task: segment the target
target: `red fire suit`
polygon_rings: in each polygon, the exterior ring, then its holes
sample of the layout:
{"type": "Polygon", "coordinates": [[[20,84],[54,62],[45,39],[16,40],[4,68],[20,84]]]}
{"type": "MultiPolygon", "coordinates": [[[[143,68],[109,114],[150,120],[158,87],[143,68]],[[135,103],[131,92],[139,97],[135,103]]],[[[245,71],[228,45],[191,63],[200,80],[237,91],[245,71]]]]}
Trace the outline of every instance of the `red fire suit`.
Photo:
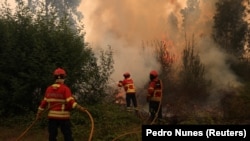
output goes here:
{"type": "Polygon", "coordinates": [[[149,103],[150,120],[152,121],[155,117],[156,116],[158,117],[156,118],[162,118],[162,106],[161,102],[163,93],[162,91],[163,87],[162,82],[160,79],[156,78],[151,81],[150,82],[148,87],[148,91],[147,100],[149,103]],[[155,114],[157,114],[158,111],[158,115],[155,114]]]}
{"type": "Polygon", "coordinates": [[[72,133],[71,128],[71,124],[69,120],[70,118],[70,110],[76,107],[77,106],[77,102],[75,100],[72,96],[71,89],[70,91],[69,87],[62,83],[56,82],[58,83],[53,84],[46,89],[45,95],[38,108],[38,110],[43,111],[47,106],[49,109],[48,113],[49,125],[48,129],[49,131],[49,141],[56,141],[57,131],[60,126],[62,132],[64,136],[64,139],[68,141],[73,141],[72,133]]]}
{"type": "Polygon", "coordinates": [[[122,81],[119,81],[118,86],[120,87],[124,87],[124,89],[126,93],[126,101],[127,109],[130,110],[131,100],[132,102],[134,107],[137,108],[136,92],[136,89],[132,78],[126,78],[122,81]]]}

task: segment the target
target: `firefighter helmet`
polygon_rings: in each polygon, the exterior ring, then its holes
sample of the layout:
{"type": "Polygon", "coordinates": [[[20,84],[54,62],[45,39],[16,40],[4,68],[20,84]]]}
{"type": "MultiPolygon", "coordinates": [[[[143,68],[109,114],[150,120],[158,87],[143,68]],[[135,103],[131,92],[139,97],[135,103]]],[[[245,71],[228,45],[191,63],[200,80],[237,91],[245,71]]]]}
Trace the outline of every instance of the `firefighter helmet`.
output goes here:
{"type": "Polygon", "coordinates": [[[57,68],[56,71],[55,69],[53,75],[56,76],[65,77],[66,75],[66,71],[65,70],[61,68],[57,68]]]}
{"type": "Polygon", "coordinates": [[[154,76],[155,77],[156,77],[158,76],[158,72],[156,70],[152,70],[150,73],[150,75],[154,76]]]}
{"type": "Polygon", "coordinates": [[[126,78],[130,77],[130,73],[128,72],[126,72],[122,75],[126,78]]]}

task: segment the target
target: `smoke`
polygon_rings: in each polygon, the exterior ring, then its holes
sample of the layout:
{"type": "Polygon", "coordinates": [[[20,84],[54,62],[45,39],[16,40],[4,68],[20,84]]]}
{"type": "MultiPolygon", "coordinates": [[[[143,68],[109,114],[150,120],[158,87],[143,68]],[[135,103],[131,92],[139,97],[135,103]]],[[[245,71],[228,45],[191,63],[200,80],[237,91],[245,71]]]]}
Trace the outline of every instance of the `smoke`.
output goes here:
{"type": "Polygon", "coordinates": [[[143,50],[142,43],[152,44],[156,40],[168,39],[174,43],[174,54],[180,57],[185,45],[185,37],[191,39],[193,35],[196,42],[196,46],[202,61],[206,68],[207,72],[207,77],[213,81],[216,86],[224,86],[230,83],[236,86],[240,84],[234,74],[230,70],[226,63],[228,56],[223,52],[217,48],[217,46],[210,37],[212,31],[213,21],[213,17],[215,10],[215,2],[218,0],[203,0],[197,1],[193,0],[193,2],[199,2],[199,8],[193,11],[188,11],[187,4],[187,0],[159,0],[155,1],[145,0],[125,0],[127,1],[107,0],[103,1],[99,0],[84,0],[80,5],[79,10],[83,13],[84,17],[83,22],[84,22],[86,34],[84,39],[95,49],[104,48],[109,45],[115,50],[114,58],[115,62],[114,67],[115,71],[112,78],[116,81],[123,79],[122,74],[127,71],[130,72],[139,88],[148,81],[148,74],[151,69],[159,70],[160,66],[155,59],[152,45],[143,50]],[[190,12],[185,17],[182,12],[190,12]]]}
{"type": "Polygon", "coordinates": [[[174,11],[178,11],[177,9],[181,8],[182,3],[173,1],[166,2],[163,0],[157,1],[157,2],[145,0],[136,1],[132,0],[121,1],[111,0],[104,1],[92,0],[84,0],[79,9],[83,12],[84,17],[84,21],[86,33],[86,41],[90,43],[91,46],[95,48],[102,47],[109,45],[115,50],[114,61],[115,59],[115,71],[112,77],[115,80],[123,79],[122,74],[128,70],[140,88],[148,79],[148,74],[151,69],[159,70],[160,66],[156,61],[153,52],[153,48],[147,48],[143,50],[142,45],[143,42],[149,42],[149,44],[155,40],[161,39],[163,35],[165,35],[169,27],[167,27],[167,17],[168,13],[174,11]]]}

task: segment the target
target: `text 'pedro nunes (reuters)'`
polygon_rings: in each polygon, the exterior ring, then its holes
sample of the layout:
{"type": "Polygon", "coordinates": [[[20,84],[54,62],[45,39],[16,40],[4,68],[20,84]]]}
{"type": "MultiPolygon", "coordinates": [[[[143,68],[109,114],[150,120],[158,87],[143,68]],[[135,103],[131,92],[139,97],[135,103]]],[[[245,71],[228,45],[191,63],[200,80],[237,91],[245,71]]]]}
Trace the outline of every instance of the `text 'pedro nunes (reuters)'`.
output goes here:
{"type": "Polygon", "coordinates": [[[201,141],[205,140],[206,141],[221,140],[228,139],[232,140],[249,141],[250,139],[250,125],[142,125],[142,141],[151,140],[164,141],[168,140],[185,139],[192,139],[192,141],[197,140],[197,141],[201,141]]]}

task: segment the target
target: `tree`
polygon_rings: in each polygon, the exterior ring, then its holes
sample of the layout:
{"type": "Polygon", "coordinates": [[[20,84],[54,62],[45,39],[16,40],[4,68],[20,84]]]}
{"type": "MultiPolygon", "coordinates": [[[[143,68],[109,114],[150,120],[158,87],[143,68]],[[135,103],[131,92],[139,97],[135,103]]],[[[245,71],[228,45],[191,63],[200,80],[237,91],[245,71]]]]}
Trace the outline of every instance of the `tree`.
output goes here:
{"type": "Polygon", "coordinates": [[[92,52],[88,53],[91,57],[81,68],[83,75],[79,75],[77,82],[74,86],[76,86],[76,90],[78,90],[77,95],[78,99],[79,97],[79,102],[84,104],[95,104],[99,102],[102,102],[109,92],[110,91],[107,91],[108,87],[107,83],[109,80],[110,75],[114,72],[113,65],[114,64],[113,57],[113,52],[111,47],[109,46],[108,50],[105,51],[103,50],[100,51],[99,62],[99,64],[97,58],[93,57],[96,55],[92,52]]]}
{"type": "Polygon", "coordinates": [[[92,50],[84,40],[84,33],[82,27],[73,27],[68,14],[61,17],[55,11],[51,11],[49,18],[46,14],[45,7],[41,7],[39,11],[34,12],[27,7],[20,3],[13,15],[7,7],[1,9],[0,20],[0,34],[1,38],[0,51],[0,77],[1,81],[0,92],[0,107],[1,105],[0,115],[10,116],[13,115],[24,114],[31,111],[36,111],[39,103],[47,86],[53,82],[52,71],[58,67],[63,67],[66,71],[68,76],[65,83],[72,87],[72,91],[74,95],[80,95],[78,100],[83,101],[96,102],[100,102],[105,95],[105,82],[108,81],[109,76],[112,72],[112,53],[111,49],[101,56],[103,60],[101,66],[97,62],[98,60],[92,50]],[[88,99],[80,99],[86,97],[87,95],[88,99]],[[90,85],[95,85],[94,89],[90,85]],[[90,99],[94,99],[94,101],[90,101],[90,99]]]}
{"type": "Polygon", "coordinates": [[[205,78],[205,68],[203,64],[201,63],[199,55],[195,53],[194,46],[194,41],[192,42],[187,42],[186,45],[185,49],[183,50],[182,61],[182,67],[180,73],[180,94],[184,93],[183,97],[189,101],[191,103],[202,104],[203,101],[205,101],[209,94],[208,90],[210,83],[210,81],[205,78]]]}
{"type": "MultiPolygon", "coordinates": [[[[69,16],[70,14],[69,19],[73,24],[74,22],[74,26],[71,27],[73,27],[78,24],[78,20],[79,22],[83,17],[82,13],[77,10],[79,9],[77,9],[80,4],[81,0],[27,0],[28,4],[28,8],[33,12],[34,12],[39,8],[43,6],[44,6],[45,14],[48,16],[50,16],[51,12],[51,9],[55,10],[57,15],[60,17],[64,16],[66,12],[69,16]]],[[[24,4],[24,0],[15,0],[18,6],[24,4]]]]}
{"type": "Polygon", "coordinates": [[[199,20],[200,13],[199,4],[199,0],[187,0],[187,7],[181,10],[180,13],[182,14],[183,18],[183,25],[182,25],[185,31],[186,29],[187,31],[188,26],[191,25],[195,25],[193,24],[198,18],[199,20]]]}
{"type": "Polygon", "coordinates": [[[174,48],[173,42],[171,40],[167,39],[160,41],[155,41],[156,46],[155,47],[156,60],[159,62],[160,66],[161,66],[160,71],[161,72],[159,77],[160,77],[163,83],[163,88],[164,97],[163,104],[170,99],[172,99],[170,95],[174,93],[176,89],[175,72],[173,65],[175,62],[175,54],[172,52],[170,52],[171,48],[174,48]]]}
{"type": "Polygon", "coordinates": [[[235,55],[239,57],[243,54],[244,50],[244,46],[247,29],[247,25],[246,20],[245,22],[243,18],[245,15],[245,7],[246,6],[242,5],[243,0],[236,0],[238,1],[232,0],[221,0],[216,3],[216,12],[214,18],[214,24],[213,28],[214,30],[213,34],[213,38],[220,46],[220,47],[224,49],[231,54],[235,55]]]}

